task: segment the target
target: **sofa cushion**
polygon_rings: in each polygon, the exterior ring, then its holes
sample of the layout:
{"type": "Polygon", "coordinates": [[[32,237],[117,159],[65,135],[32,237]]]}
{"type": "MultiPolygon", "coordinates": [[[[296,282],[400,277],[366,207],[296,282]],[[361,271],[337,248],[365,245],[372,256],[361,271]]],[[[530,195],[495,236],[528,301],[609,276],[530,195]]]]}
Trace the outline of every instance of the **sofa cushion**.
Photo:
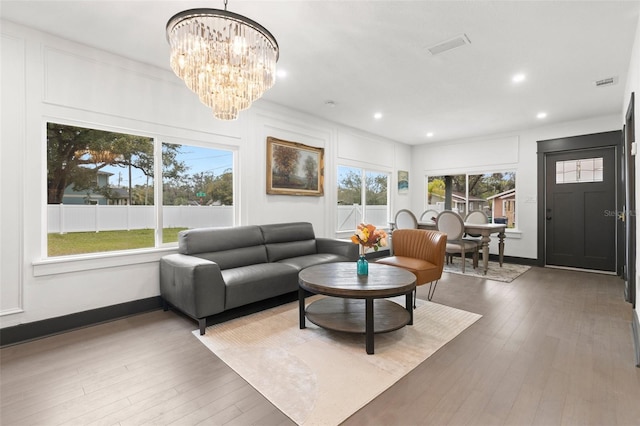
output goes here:
{"type": "Polygon", "coordinates": [[[183,254],[193,255],[198,253],[215,252],[247,247],[262,245],[264,241],[261,230],[258,226],[238,226],[240,227],[218,228],[201,228],[188,230],[179,232],[179,252],[183,254]]]}
{"type": "Polygon", "coordinates": [[[265,244],[287,242],[303,240],[315,240],[315,235],[313,229],[312,224],[307,222],[295,222],[291,223],[271,224],[260,226],[263,236],[265,244]]]}
{"type": "MultiPolygon", "coordinates": [[[[351,261],[349,258],[340,255],[328,253],[319,253],[303,256],[299,256],[280,260],[278,263],[286,264],[295,268],[299,271],[305,268],[316,265],[334,262],[344,262],[351,261]]],[[[353,262],[355,271],[355,262],[353,262]]]]}
{"type": "Polygon", "coordinates": [[[298,270],[289,265],[278,263],[262,263],[264,264],[251,265],[238,268],[227,269],[221,272],[226,285],[226,292],[225,309],[229,309],[295,291],[298,289],[298,270]]]}
{"type": "Polygon", "coordinates": [[[240,248],[229,250],[195,254],[194,256],[208,260],[217,263],[222,270],[263,263],[267,263],[266,247],[262,245],[255,246],[240,248]]]}
{"type": "Polygon", "coordinates": [[[307,240],[305,241],[299,241],[286,243],[268,244],[266,246],[267,255],[270,262],[277,262],[283,259],[305,255],[316,254],[316,244],[315,240],[307,240]]]}
{"type": "Polygon", "coordinates": [[[226,228],[203,228],[186,230],[179,233],[179,253],[191,255],[218,263],[220,269],[227,269],[259,263],[264,263],[268,262],[266,250],[263,244],[262,232],[258,226],[241,226],[226,228]]]}
{"type": "Polygon", "coordinates": [[[312,224],[305,222],[298,222],[294,223],[274,224],[260,226],[266,246],[268,258],[270,262],[276,262],[288,258],[305,255],[316,254],[317,252],[315,237],[312,224]]]}

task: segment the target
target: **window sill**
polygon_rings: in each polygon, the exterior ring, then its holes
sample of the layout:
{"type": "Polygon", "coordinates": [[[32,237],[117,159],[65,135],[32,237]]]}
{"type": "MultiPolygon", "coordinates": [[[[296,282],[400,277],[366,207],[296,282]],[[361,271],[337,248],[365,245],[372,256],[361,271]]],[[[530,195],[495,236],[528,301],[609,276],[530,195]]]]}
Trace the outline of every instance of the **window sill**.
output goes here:
{"type": "Polygon", "coordinates": [[[505,230],[505,237],[508,239],[521,239],[522,237],[522,231],[519,230],[515,228],[509,228],[505,230]]]}
{"type": "Polygon", "coordinates": [[[163,256],[173,252],[177,252],[177,247],[173,246],[146,250],[124,251],[105,253],[101,253],[54,258],[50,258],[32,262],[33,270],[33,276],[37,277],[98,269],[118,267],[137,264],[151,263],[156,262],[163,256]]]}

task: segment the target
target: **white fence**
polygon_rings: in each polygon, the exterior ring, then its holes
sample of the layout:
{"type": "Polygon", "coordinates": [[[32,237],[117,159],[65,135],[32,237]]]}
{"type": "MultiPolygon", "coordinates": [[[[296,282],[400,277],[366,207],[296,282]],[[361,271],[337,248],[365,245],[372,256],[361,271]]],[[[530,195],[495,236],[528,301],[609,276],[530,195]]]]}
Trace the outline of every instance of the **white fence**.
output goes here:
{"type": "MultiPolygon", "coordinates": [[[[116,230],[148,229],[155,229],[155,206],[148,206],[64,205],[48,205],[48,233],[84,232],[94,232],[116,230]]],[[[190,228],[218,226],[233,226],[233,206],[163,206],[163,228],[170,228],[179,227],[190,228]]]]}
{"type": "MultiPolygon", "coordinates": [[[[362,220],[363,206],[359,205],[351,205],[347,206],[337,206],[337,232],[346,231],[353,231],[362,220]]],[[[366,206],[365,219],[366,223],[370,223],[380,228],[388,228],[390,220],[388,216],[388,206],[384,205],[380,206],[366,206]]]]}
{"type": "MultiPolygon", "coordinates": [[[[155,228],[155,206],[148,206],[60,205],[48,205],[48,233],[93,232],[117,230],[150,229],[155,228]]],[[[163,206],[163,228],[183,227],[188,228],[233,226],[233,206],[163,206]]],[[[354,231],[362,219],[363,205],[337,206],[337,231],[354,231]]],[[[382,228],[388,227],[388,212],[387,206],[367,206],[365,221],[382,228]]]]}

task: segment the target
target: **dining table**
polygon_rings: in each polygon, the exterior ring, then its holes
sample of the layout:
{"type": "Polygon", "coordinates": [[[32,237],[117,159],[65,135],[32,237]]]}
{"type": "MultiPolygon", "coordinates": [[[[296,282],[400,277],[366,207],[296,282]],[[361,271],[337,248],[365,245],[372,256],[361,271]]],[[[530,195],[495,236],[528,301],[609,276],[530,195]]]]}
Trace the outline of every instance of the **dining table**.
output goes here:
{"type": "MultiPolygon", "coordinates": [[[[504,253],[504,243],[506,224],[492,223],[481,224],[466,222],[464,224],[464,233],[471,235],[480,235],[481,237],[482,265],[484,274],[486,275],[488,269],[489,253],[489,242],[490,244],[492,234],[498,234],[499,241],[498,245],[499,255],[499,264],[502,268],[504,253]]],[[[421,221],[417,223],[419,229],[437,230],[437,226],[435,221],[421,221]]]]}

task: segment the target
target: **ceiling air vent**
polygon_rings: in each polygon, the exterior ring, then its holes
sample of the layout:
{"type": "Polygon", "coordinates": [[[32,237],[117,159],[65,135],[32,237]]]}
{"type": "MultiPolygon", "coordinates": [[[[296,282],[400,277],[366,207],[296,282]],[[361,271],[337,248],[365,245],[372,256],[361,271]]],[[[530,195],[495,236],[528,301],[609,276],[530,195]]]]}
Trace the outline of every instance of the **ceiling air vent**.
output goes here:
{"type": "Polygon", "coordinates": [[[431,55],[437,55],[449,50],[450,50],[469,44],[471,44],[470,40],[466,34],[462,34],[453,38],[427,48],[431,55]]]}
{"type": "Polygon", "coordinates": [[[611,77],[595,81],[594,83],[596,87],[612,86],[613,85],[617,84],[618,80],[618,76],[613,76],[615,77],[611,77]]]}

